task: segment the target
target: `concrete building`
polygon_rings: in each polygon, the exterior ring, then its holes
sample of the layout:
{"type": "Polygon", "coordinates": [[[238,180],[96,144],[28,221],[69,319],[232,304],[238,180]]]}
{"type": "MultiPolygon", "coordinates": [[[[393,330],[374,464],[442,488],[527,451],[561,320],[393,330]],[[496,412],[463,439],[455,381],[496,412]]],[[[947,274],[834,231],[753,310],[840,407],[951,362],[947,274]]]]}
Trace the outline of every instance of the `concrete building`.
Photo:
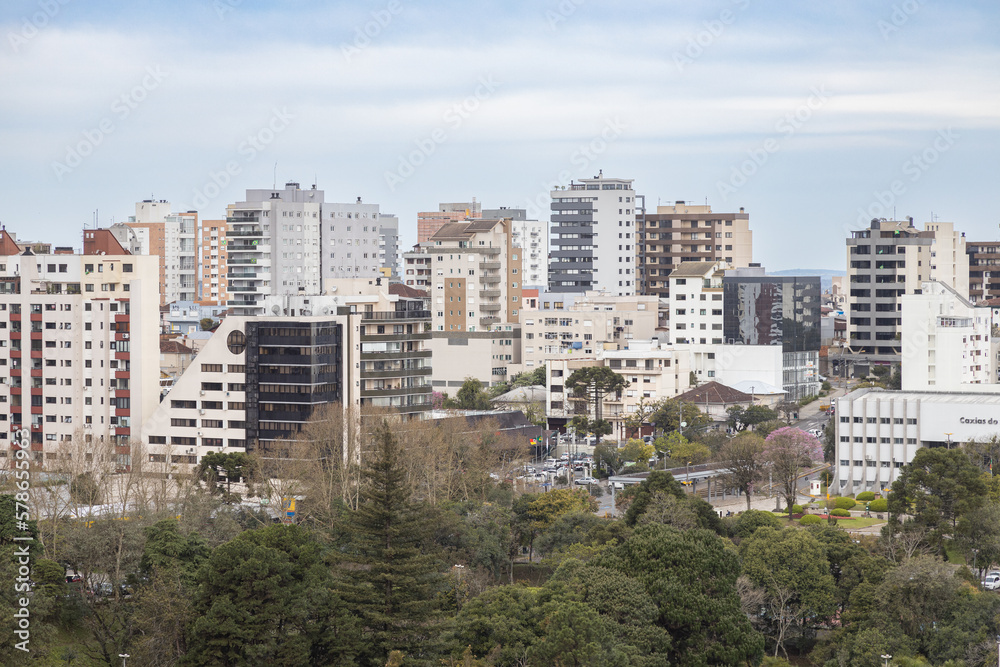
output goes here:
{"type": "Polygon", "coordinates": [[[666,308],[668,329],[667,344],[723,344],[723,281],[724,273],[719,262],[707,261],[703,262],[686,262],[680,265],[668,276],[669,292],[666,298],[666,308]]]}
{"type": "Polygon", "coordinates": [[[848,319],[848,344],[841,363],[848,365],[844,372],[850,377],[865,377],[873,365],[888,365],[899,363],[901,352],[901,296],[918,291],[925,281],[936,280],[950,286],[960,295],[967,296],[969,291],[969,259],[963,234],[955,231],[952,223],[925,223],[924,230],[917,230],[911,219],[905,221],[873,220],[870,228],[853,232],[847,241],[849,293],[846,312],[848,319]]]}
{"type": "Polygon", "coordinates": [[[747,391],[739,385],[747,383],[782,387],[784,383],[784,356],[781,346],[771,345],[674,345],[677,354],[688,354],[688,365],[699,384],[715,381],[747,391]]]}
{"type": "Polygon", "coordinates": [[[1000,297],[1000,242],[995,241],[991,242],[967,242],[966,247],[969,265],[969,299],[974,303],[1000,297]]]}
{"type": "Polygon", "coordinates": [[[161,333],[168,334],[191,334],[201,330],[201,319],[210,318],[217,321],[227,312],[226,306],[212,305],[204,305],[193,302],[176,301],[170,304],[161,310],[161,333]]]}
{"type": "Polygon", "coordinates": [[[549,267],[549,292],[583,292],[597,290],[620,296],[634,295],[637,291],[636,260],[636,231],[637,202],[631,179],[606,178],[601,174],[591,179],[580,179],[551,192],[551,245],[549,267]]]}
{"type": "Polygon", "coordinates": [[[836,460],[834,488],[839,487],[840,492],[852,494],[866,490],[883,491],[898,477],[902,468],[912,460],[917,450],[922,447],[950,447],[959,443],[1000,437],[1000,393],[903,391],[887,391],[879,389],[859,389],[844,397],[836,399],[836,460]]]}
{"type": "Polygon", "coordinates": [[[546,293],[523,297],[525,306],[521,313],[523,370],[531,371],[541,366],[549,359],[563,358],[567,356],[592,357],[598,350],[621,349],[634,340],[650,340],[655,336],[657,324],[657,297],[635,296],[613,296],[603,292],[587,292],[581,295],[570,293],[546,293]]]}
{"type": "Polygon", "coordinates": [[[199,278],[200,284],[198,302],[203,305],[226,305],[229,298],[227,286],[228,254],[227,220],[202,220],[199,239],[199,278]]]}
{"type": "Polygon", "coordinates": [[[819,277],[790,276],[767,276],[760,266],[728,270],[723,280],[724,337],[726,344],[780,346],[782,350],[783,380],[781,384],[791,401],[819,393],[821,383],[819,376],[819,353],[821,345],[821,281],[819,277]]]}
{"type": "Polygon", "coordinates": [[[481,218],[490,219],[507,218],[511,220],[512,244],[522,250],[522,285],[544,289],[548,286],[548,255],[549,249],[548,232],[545,221],[527,219],[526,209],[510,208],[501,208],[497,209],[483,209],[481,218]]]}
{"type": "Polygon", "coordinates": [[[428,240],[419,244],[413,252],[404,254],[407,285],[412,280],[410,272],[420,266],[430,294],[432,321],[432,335],[430,346],[439,362],[435,363],[433,382],[436,387],[459,387],[466,377],[474,377],[487,384],[504,381],[521,365],[520,327],[522,250],[513,246],[509,219],[481,220],[446,223],[428,240]]]}
{"type": "MultiPolygon", "coordinates": [[[[593,366],[607,366],[624,377],[630,384],[618,394],[610,394],[602,401],[602,417],[612,422],[617,437],[625,437],[624,417],[638,411],[640,404],[649,404],[661,399],[674,397],[690,389],[690,371],[688,354],[666,347],[661,347],[657,341],[632,341],[628,349],[600,351],[591,358],[551,359],[546,362],[548,394],[546,404],[546,414],[550,428],[561,428],[570,422],[575,414],[587,414],[582,402],[572,400],[572,392],[565,390],[564,383],[577,369],[593,366]]],[[[594,418],[593,406],[589,407],[589,417],[594,418]]]]}
{"type": "Polygon", "coordinates": [[[338,286],[340,295],[267,297],[262,304],[268,315],[251,317],[232,316],[226,319],[192,365],[175,383],[168,396],[142,428],[153,461],[177,466],[194,465],[207,453],[221,451],[260,451],[264,455],[281,455],[283,440],[296,438],[319,407],[331,403],[392,408],[407,418],[418,418],[430,409],[430,352],[426,347],[430,317],[421,299],[402,298],[372,280],[369,289],[357,289],[360,281],[338,286]]]}
{"type": "Polygon", "coordinates": [[[673,206],[658,206],[655,214],[641,212],[637,220],[637,267],[640,293],[666,297],[669,293],[669,276],[674,269],[686,262],[718,262],[722,268],[736,268],[748,266],[752,261],[752,233],[749,226],[749,216],[741,207],[738,213],[713,213],[709,205],[690,205],[678,200],[673,206]]]}
{"type": "Polygon", "coordinates": [[[160,271],[160,287],[161,305],[179,300],[192,301],[198,298],[199,279],[197,266],[199,255],[196,245],[198,225],[198,214],[194,211],[173,214],[168,200],[142,200],[135,204],[135,216],[130,216],[125,224],[112,226],[112,232],[124,249],[132,254],[153,255],[159,257],[160,271]]]}
{"type": "MultiPolygon", "coordinates": [[[[144,419],[154,411],[159,397],[158,333],[159,287],[159,258],[128,254],[107,229],[86,229],[82,254],[37,255],[19,247],[7,233],[0,230],[0,366],[6,367],[0,378],[0,403],[6,404],[1,418],[10,424],[0,431],[0,440],[8,439],[8,430],[29,429],[32,455],[40,464],[57,457],[61,444],[82,436],[88,442],[109,440],[117,446],[118,464],[127,468],[131,463],[129,446],[144,419]]],[[[0,453],[8,457],[9,444],[0,453]]]]}
{"type": "Polygon", "coordinates": [[[421,243],[428,240],[445,224],[449,222],[460,222],[483,217],[481,205],[474,196],[471,202],[440,203],[438,211],[418,212],[417,227],[417,242],[421,243]]]}
{"type": "Polygon", "coordinates": [[[997,376],[991,348],[992,309],[988,306],[978,307],[940,281],[923,282],[918,294],[908,294],[901,297],[902,312],[901,332],[902,390],[961,391],[961,385],[982,385],[994,383],[997,376]]]}
{"type": "Polygon", "coordinates": [[[323,229],[321,234],[323,251],[322,274],[325,286],[326,281],[347,278],[366,278],[381,274],[380,269],[389,267],[395,274],[397,259],[396,250],[398,246],[398,219],[394,216],[381,214],[378,204],[365,204],[359,196],[353,204],[322,202],[323,229]]]}

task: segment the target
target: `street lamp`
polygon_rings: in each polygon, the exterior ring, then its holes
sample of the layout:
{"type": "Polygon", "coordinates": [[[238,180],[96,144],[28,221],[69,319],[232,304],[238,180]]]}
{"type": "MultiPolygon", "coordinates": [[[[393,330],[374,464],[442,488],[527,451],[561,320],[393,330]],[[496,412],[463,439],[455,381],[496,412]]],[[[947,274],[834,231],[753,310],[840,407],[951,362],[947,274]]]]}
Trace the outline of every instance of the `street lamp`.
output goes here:
{"type": "Polygon", "coordinates": [[[685,485],[686,483],[689,487],[689,492],[690,490],[691,483],[690,478],[690,467],[691,463],[689,460],[686,464],[686,478],[685,485]]]}
{"type": "Polygon", "coordinates": [[[119,657],[121,657],[123,661],[121,666],[125,667],[126,665],[126,659],[130,657],[130,655],[126,653],[122,653],[124,654],[119,654],[119,657]]]}
{"type": "Polygon", "coordinates": [[[885,663],[885,667],[888,667],[889,663],[889,659],[890,661],[892,657],[892,655],[888,654],[882,654],[881,657],[884,661],[885,663]]]}
{"type": "Polygon", "coordinates": [[[947,438],[947,449],[951,449],[951,439],[952,433],[950,432],[945,433],[945,434],[947,438]]]}

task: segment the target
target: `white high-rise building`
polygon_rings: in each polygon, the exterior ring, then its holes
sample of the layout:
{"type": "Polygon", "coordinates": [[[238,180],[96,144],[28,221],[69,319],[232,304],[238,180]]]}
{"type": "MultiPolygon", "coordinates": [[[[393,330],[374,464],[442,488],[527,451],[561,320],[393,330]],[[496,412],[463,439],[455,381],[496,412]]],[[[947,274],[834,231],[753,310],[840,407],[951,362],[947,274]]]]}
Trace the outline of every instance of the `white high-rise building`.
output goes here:
{"type": "Polygon", "coordinates": [[[529,288],[536,287],[545,290],[548,283],[548,258],[549,246],[546,222],[527,219],[526,209],[501,208],[497,209],[483,209],[482,217],[488,219],[510,218],[511,226],[512,245],[522,249],[522,285],[529,288]]]}
{"type": "Polygon", "coordinates": [[[549,269],[549,292],[581,292],[601,290],[613,295],[625,296],[637,293],[636,258],[636,198],[631,179],[606,178],[601,174],[591,179],[581,179],[551,192],[551,246],[549,269]]]}
{"type": "Polygon", "coordinates": [[[198,297],[198,251],[197,247],[198,215],[195,211],[173,214],[168,200],[142,200],[135,204],[135,215],[129,217],[126,222],[114,225],[109,229],[125,250],[132,254],[153,255],[159,257],[160,299],[161,305],[179,301],[195,301],[198,297]]]}
{"type": "MultiPolygon", "coordinates": [[[[35,254],[18,246],[5,231],[0,230],[0,341],[0,401],[4,406],[0,418],[9,422],[0,432],[0,443],[10,437],[7,432],[27,428],[34,459],[40,463],[56,458],[62,445],[81,437],[85,443],[109,440],[117,446],[118,465],[131,465],[129,446],[144,419],[153,413],[159,401],[159,302],[158,257],[133,255],[124,250],[108,229],[84,230],[84,254],[35,254]]],[[[10,442],[0,448],[0,458],[9,456],[10,442]]]]}
{"type": "Polygon", "coordinates": [[[324,292],[327,281],[349,278],[379,277],[384,264],[396,265],[392,249],[398,241],[398,230],[392,233],[394,216],[381,215],[378,204],[352,203],[324,202],[324,192],[313,187],[303,191],[296,182],[288,182],[283,190],[247,190],[246,201],[227,206],[227,252],[229,305],[235,309],[235,314],[249,316],[263,314],[260,301],[267,295],[319,294],[324,292]]]}

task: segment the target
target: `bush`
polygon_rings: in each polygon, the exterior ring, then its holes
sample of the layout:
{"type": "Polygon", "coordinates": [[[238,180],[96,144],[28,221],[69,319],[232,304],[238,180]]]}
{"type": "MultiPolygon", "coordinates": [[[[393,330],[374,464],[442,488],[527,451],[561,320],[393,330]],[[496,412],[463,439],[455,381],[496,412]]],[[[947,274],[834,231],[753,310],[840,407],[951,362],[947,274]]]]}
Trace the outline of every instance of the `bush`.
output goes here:
{"type": "Polygon", "coordinates": [[[851,513],[847,510],[838,508],[833,510],[829,513],[833,516],[840,517],[849,517],[851,513]]]}
{"type": "Polygon", "coordinates": [[[809,395],[798,400],[798,404],[801,408],[817,400],[819,396],[815,395],[809,395]]]}
{"type": "Polygon", "coordinates": [[[875,512],[886,512],[888,508],[888,503],[887,499],[883,498],[872,500],[869,505],[869,510],[875,512]]]}
{"type": "Polygon", "coordinates": [[[802,525],[809,525],[818,524],[822,523],[822,519],[818,516],[814,515],[805,515],[798,521],[802,525]]]}
{"type": "Polygon", "coordinates": [[[793,504],[792,507],[792,513],[794,514],[798,514],[803,512],[803,509],[801,505],[797,504],[793,504]]]}
{"type": "Polygon", "coordinates": [[[732,537],[745,538],[751,536],[756,530],[762,527],[772,527],[780,529],[782,525],[779,519],[770,513],[758,510],[751,510],[740,513],[731,524],[732,537]]]}
{"type": "Polygon", "coordinates": [[[875,496],[874,492],[868,491],[867,491],[856,494],[856,501],[861,502],[867,502],[875,500],[875,496]]]}
{"type": "Polygon", "coordinates": [[[839,497],[835,499],[835,503],[834,507],[838,509],[848,510],[853,508],[857,504],[855,500],[851,498],[843,497],[839,497]]]}

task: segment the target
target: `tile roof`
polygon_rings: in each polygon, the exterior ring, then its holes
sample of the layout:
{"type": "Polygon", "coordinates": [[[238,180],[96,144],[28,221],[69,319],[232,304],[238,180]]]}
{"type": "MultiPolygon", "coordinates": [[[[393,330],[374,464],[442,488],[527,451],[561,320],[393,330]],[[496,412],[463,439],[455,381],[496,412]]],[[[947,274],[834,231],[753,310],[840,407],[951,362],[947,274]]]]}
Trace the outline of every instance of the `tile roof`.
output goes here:
{"type": "Polygon", "coordinates": [[[691,403],[702,404],[727,404],[750,403],[751,395],[716,382],[712,381],[690,390],[678,396],[677,399],[691,403]]]}

